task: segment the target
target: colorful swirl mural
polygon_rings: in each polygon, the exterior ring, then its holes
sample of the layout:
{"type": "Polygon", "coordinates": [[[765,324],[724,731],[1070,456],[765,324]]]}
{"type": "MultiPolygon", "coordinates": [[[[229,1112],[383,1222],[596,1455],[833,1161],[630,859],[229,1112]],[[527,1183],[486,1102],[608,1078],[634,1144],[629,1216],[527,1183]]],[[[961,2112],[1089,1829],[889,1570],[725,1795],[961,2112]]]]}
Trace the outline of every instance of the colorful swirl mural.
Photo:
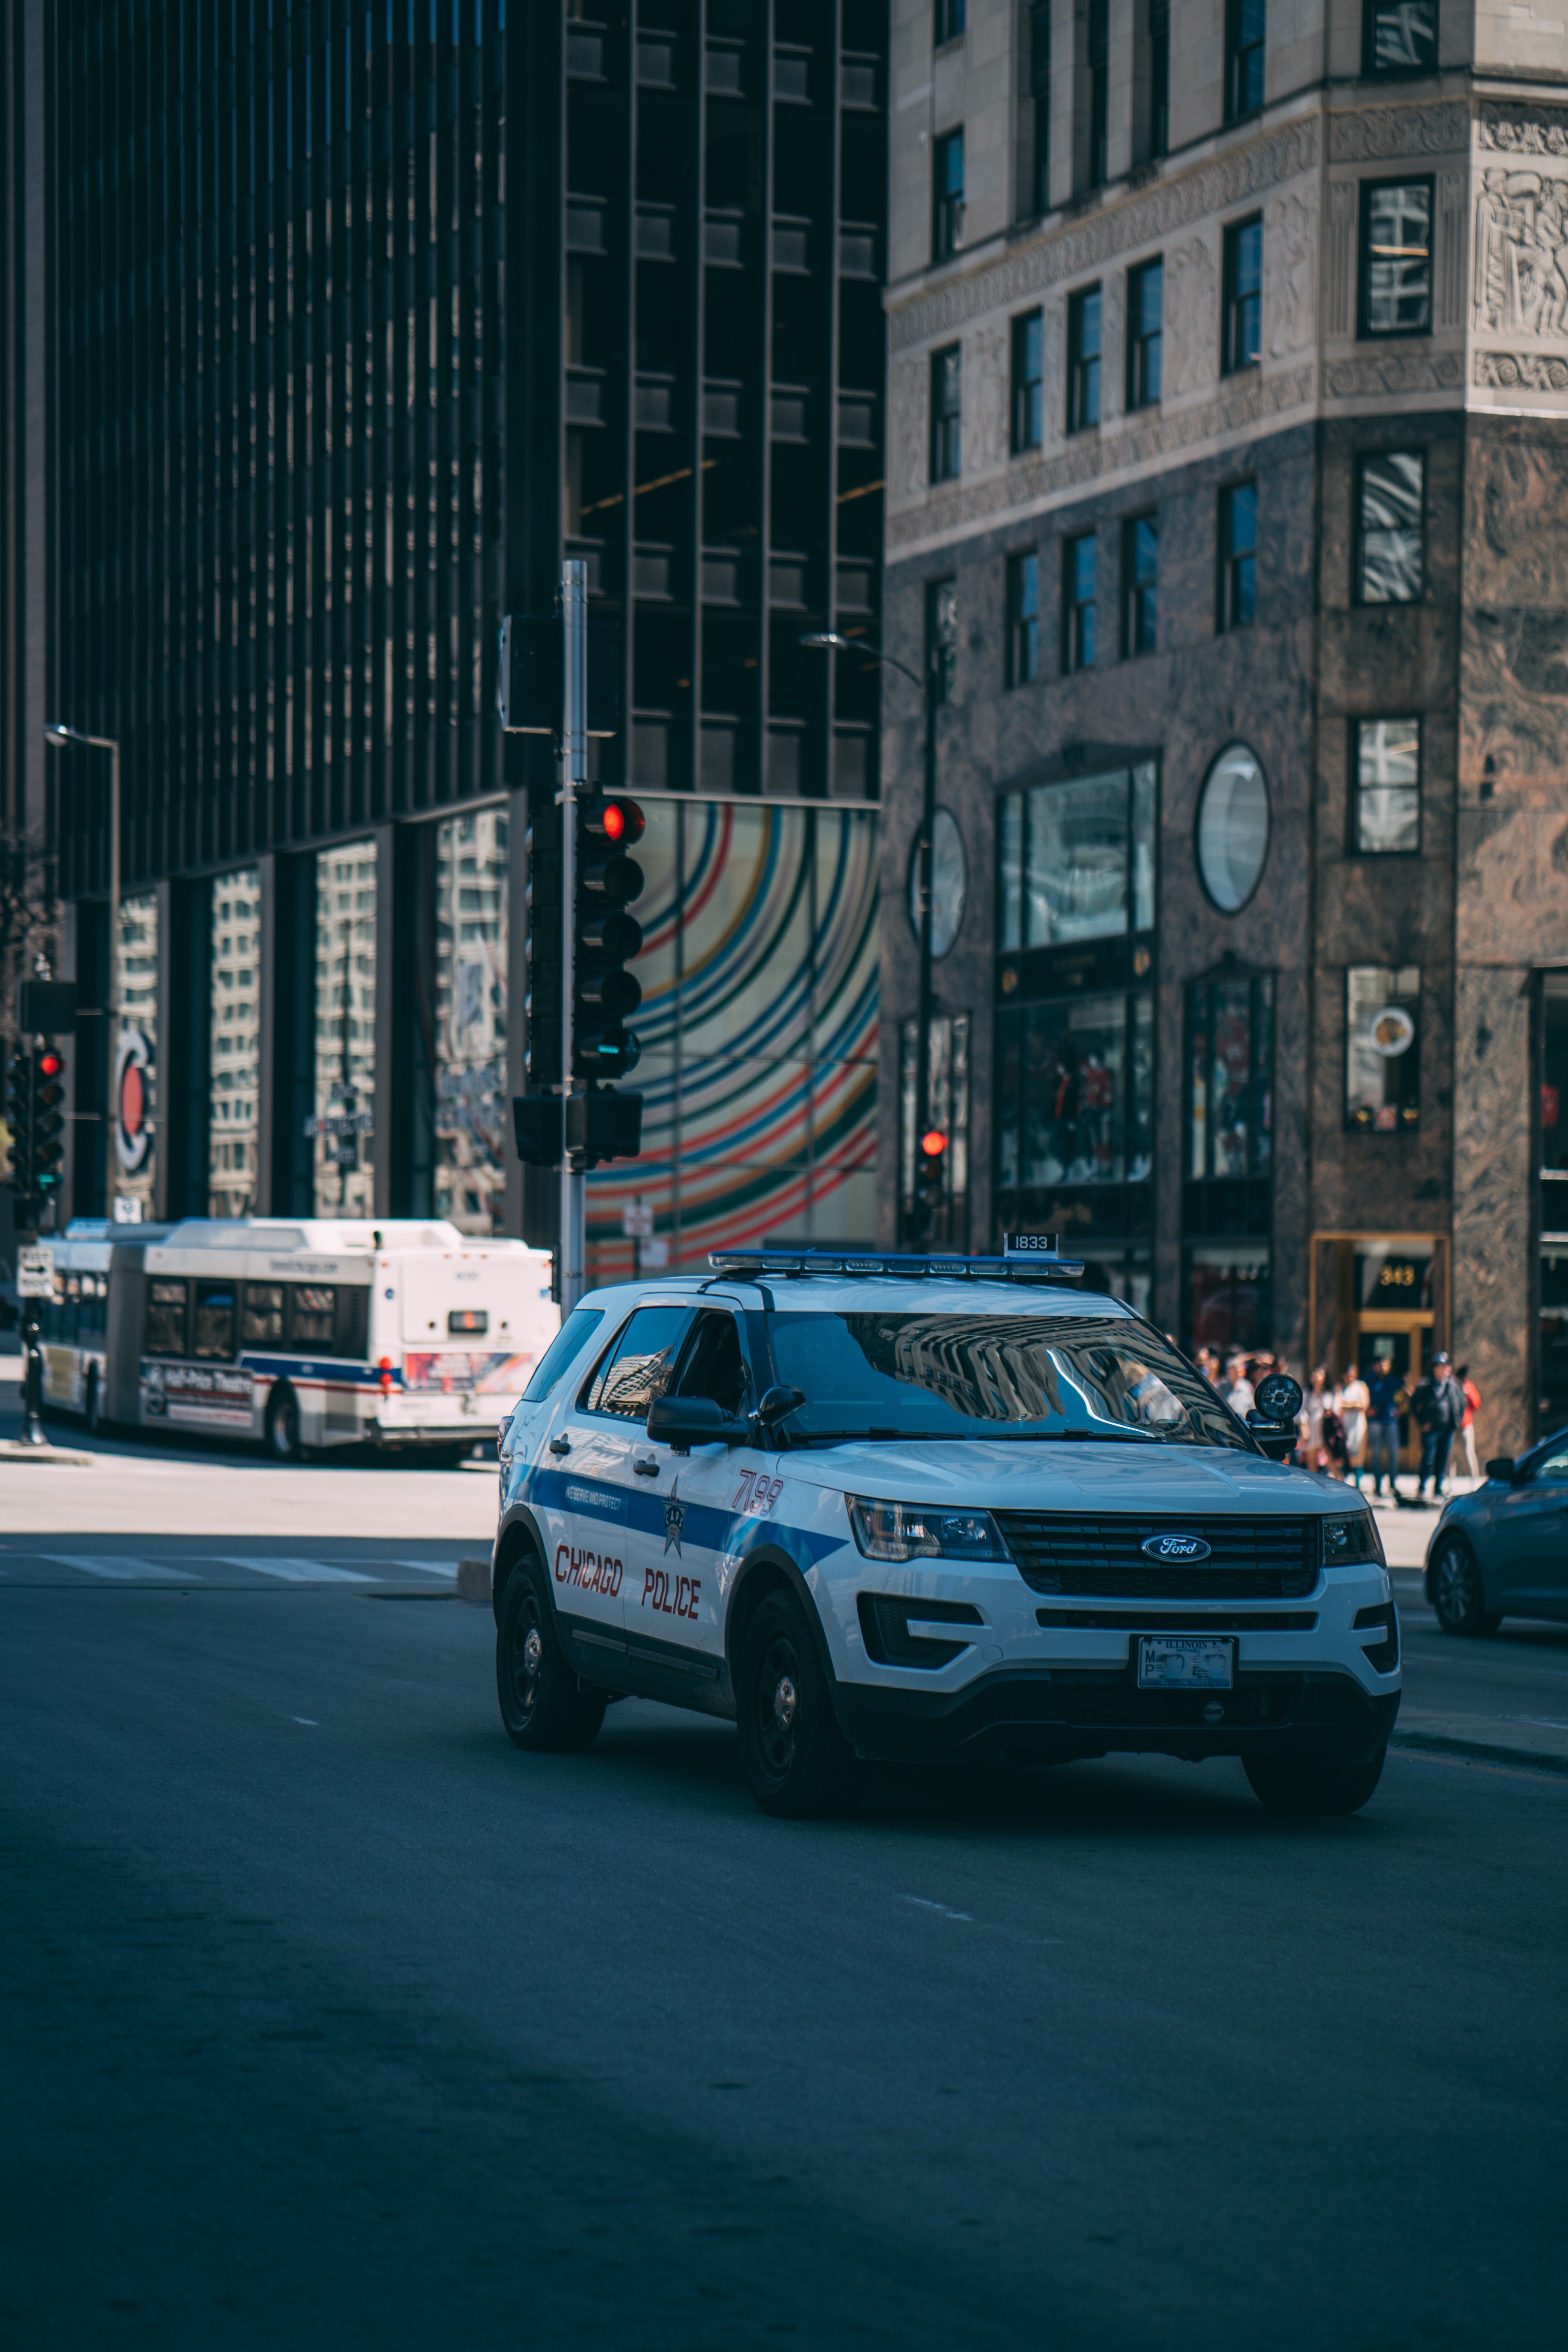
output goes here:
{"type": "Polygon", "coordinates": [[[648,826],[637,854],[647,881],[636,908],[646,940],[635,967],[645,996],[632,1024],[643,1044],[642,1060],[627,1083],[644,1096],[643,1157],[591,1172],[587,1192],[587,1275],[595,1283],[679,1266],[704,1266],[710,1249],[782,1240],[826,1244],[874,1236],[877,1025],[876,818],[874,811],[669,798],[642,798],[648,826]]]}

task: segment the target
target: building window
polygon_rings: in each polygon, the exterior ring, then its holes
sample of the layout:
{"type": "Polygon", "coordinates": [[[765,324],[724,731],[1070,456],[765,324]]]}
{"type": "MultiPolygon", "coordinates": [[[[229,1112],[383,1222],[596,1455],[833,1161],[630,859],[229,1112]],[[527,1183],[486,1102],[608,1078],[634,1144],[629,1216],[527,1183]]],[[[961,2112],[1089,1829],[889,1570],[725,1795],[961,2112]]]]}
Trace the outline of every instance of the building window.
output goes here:
{"type": "Polygon", "coordinates": [[[1419,603],[1424,591],[1424,452],[1385,452],[1360,461],[1357,502],[1357,600],[1363,604],[1419,603]]]}
{"type": "Polygon", "coordinates": [[[957,641],[956,589],[952,577],[928,583],[925,593],[925,656],[927,674],[932,683],[934,700],[944,707],[952,698],[957,641]]]}
{"type": "Polygon", "coordinates": [[[1043,440],[1043,321],[1040,309],[1014,319],[1012,330],[1012,447],[1015,455],[1039,448],[1043,440]]]}
{"type": "Polygon", "coordinates": [[[1220,492],[1220,629],[1230,630],[1251,625],[1256,612],[1257,483],[1249,482],[1230,486],[1220,492]]]}
{"type": "Polygon", "coordinates": [[[1103,185],[1108,176],[1109,54],[1109,0],[1088,0],[1087,52],[1089,73],[1088,186],[1093,188],[1103,185]]]}
{"type": "Polygon", "coordinates": [[[932,253],[936,262],[951,257],[960,249],[963,242],[964,205],[964,133],[962,126],[938,138],[934,147],[932,253]]]}
{"type": "Polygon", "coordinates": [[[1037,552],[1030,551],[1010,556],[1007,568],[1008,641],[1007,682],[1011,688],[1036,680],[1039,675],[1039,569],[1037,552]]]}
{"type": "Polygon", "coordinates": [[[1366,0],[1363,21],[1364,60],[1363,70],[1368,76],[1393,76],[1433,71],[1436,69],[1438,0],[1366,0]]]}
{"type": "Polygon", "coordinates": [[[368,1217],[374,1213],[373,1195],[377,1028],[375,1005],[377,848],[373,839],[321,850],[316,860],[316,1029],[314,1054],[313,1213],[320,1216],[368,1217]]]}
{"type": "Polygon", "coordinates": [[[1100,409],[1101,289],[1096,286],[1069,297],[1068,320],[1068,432],[1073,433],[1099,425],[1100,409]]]}
{"type": "Polygon", "coordinates": [[[1108,1237],[1091,1255],[1121,1264],[1147,1240],[1152,1157],[1153,1070],[1152,926],[1155,771],[1150,762],[1003,795],[997,808],[1000,853],[996,1034],[996,1212],[1004,1227],[1056,1216],[1081,1239],[1086,1229],[1108,1237]]]}
{"type": "Polygon", "coordinates": [[[1418,1026],[1421,974],[1418,968],[1350,967],[1347,971],[1346,1125],[1381,1132],[1414,1129],[1419,1118],[1419,1047],[1418,1026]]]}
{"type": "Polygon", "coordinates": [[[1432,327],[1432,180],[1363,184],[1363,236],[1360,334],[1364,338],[1429,334],[1432,327]]]}
{"type": "Polygon", "coordinates": [[[936,0],[934,14],[934,45],[939,47],[961,37],[964,34],[966,20],[966,0],[936,0]]]}
{"type": "Polygon", "coordinates": [[[1224,337],[1222,372],[1231,374],[1258,363],[1260,347],[1262,216],[1255,216],[1226,229],[1224,244],[1224,337]]]}
{"type": "Polygon", "coordinates": [[[212,883],[209,975],[209,1067],[207,1214],[216,1218],[251,1215],[256,1206],[259,1046],[261,916],[259,871],[249,867],[218,877],[212,883]]]}
{"type": "Polygon", "coordinates": [[[1034,0],[1029,11],[1030,40],[1029,89],[1033,118],[1033,176],[1035,214],[1043,215],[1050,209],[1049,184],[1050,40],[1051,0],[1034,0]]]}
{"type": "Polygon", "coordinates": [[[962,412],[962,350],[954,343],[932,354],[931,363],[931,478],[933,484],[957,479],[961,472],[962,412]]]}
{"type": "Polygon", "coordinates": [[[1271,1173],[1273,978],[1228,972],[1190,985],[1186,997],[1188,1081],[1184,1180],[1188,1184],[1257,1179],[1271,1173]]]}
{"type": "Polygon", "coordinates": [[[1127,326],[1127,406],[1130,411],[1158,404],[1162,396],[1163,351],[1163,260],[1158,257],[1129,271],[1127,326]]]}
{"type": "Polygon", "coordinates": [[[1096,580],[1096,537],[1092,531],[1068,539],[1064,546],[1062,669],[1069,673],[1092,667],[1095,659],[1097,593],[1096,580]]]}
{"type": "Polygon", "coordinates": [[[1226,120],[1236,120],[1257,110],[1263,105],[1267,0],[1226,0],[1226,120]]]}
{"type": "Polygon", "coordinates": [[[1157,619],[1156,585],[1158,549],[1158,519],[1152,514],[1131,519],[1123,525],[1121,580],[1122,600],[1122,651],[1125,657],[1155,651],[1157,619]]]}
{"type": "Polygon", "coordinates": [[[1151,158],[1163,157],[1169,151],[1170,25],[1170,0],[1149,0],[1150,75],[1150,112],[1149,152],[1151,158]]]}
{"type": "Polygon", "coordinates": [[[1355,721],[1355,786],[1352,841],[1355,852],[1365,855],[1415,854],[1420,847],[1420,722],[1418,718],[1366,719],[1355,721]]]}

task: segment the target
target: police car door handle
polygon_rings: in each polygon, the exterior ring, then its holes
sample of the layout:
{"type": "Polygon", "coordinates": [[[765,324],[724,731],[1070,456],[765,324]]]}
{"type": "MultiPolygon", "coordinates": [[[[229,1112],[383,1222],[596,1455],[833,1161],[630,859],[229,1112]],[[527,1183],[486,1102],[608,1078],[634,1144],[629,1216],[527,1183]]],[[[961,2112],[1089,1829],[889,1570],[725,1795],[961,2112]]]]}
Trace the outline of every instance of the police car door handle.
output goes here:
{"type": "Polygon", "coordinates": [[[637,1475],[651,1477],[657,1477],[659,1471],[659,1465],[656,1457],[649,1456],[634,1458],[632,1468],[637,1475]]]}
{"type": "Polygon", "coordinates": [[[571,1452],[571,1441],[566,1435],[562,1434],[551,1439],[548,1449],[555,1455],[563,1455],[571,1452]]]}

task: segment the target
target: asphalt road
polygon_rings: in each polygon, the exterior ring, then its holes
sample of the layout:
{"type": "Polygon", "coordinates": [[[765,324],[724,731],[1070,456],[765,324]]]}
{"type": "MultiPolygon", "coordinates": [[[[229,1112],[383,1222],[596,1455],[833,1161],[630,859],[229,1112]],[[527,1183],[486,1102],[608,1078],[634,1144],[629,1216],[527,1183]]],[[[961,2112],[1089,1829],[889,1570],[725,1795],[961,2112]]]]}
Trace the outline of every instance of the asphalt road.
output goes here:
{"type": "MultiPolygon", "coordinates": [[[[933,2346],[1463,2347],[1556,2340],[1561,2326],[1568,1777],[1433,1753],[1394,1756],[1373,1805],[1349,1822],[1288,1822],[1263,1813],[1234,1765],[1107,1761],[1048,1772],[881,1776],[862,1815],[843,1825],[773,1824],[752,1811],[726,1727],[626,1702],[586,1758],[523,1758],[499,1729],[488,1612],[451,1596],[456,1542],[347,1528],[316,1541],[237,1531],[213,1470],[213,1534],[89,1536],[40,1525],[72,1510],[41,1484],[95,1472],[11,1470],[0,1498],[0,2334],[11,2352],[44,2347],[510,2347],[933,2346]]],[[[1406,1610],[1413,1684],[1510,1676],[1500,1705],[1568,1717],[1568,1629],[1508,1628],[1490,1644],[1445,1643],[1406,1610]]]]}

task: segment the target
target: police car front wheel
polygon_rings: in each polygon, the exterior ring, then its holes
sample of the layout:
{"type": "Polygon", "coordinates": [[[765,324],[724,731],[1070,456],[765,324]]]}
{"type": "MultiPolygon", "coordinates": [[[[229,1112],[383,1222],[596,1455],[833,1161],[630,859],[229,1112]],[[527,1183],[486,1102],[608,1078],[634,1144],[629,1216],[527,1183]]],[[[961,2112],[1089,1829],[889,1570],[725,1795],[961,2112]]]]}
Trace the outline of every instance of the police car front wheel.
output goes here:
{"type": "Polygon", "coordinates": [[[842,1812],[853,1802],[859,1780],[859,1766],[836,1719],[828,1683],[800,1606],[790,1594],[778,1591],[764,1598],[744,1635],[737,1676],[738,1730],[743,1768],[756,1802],[766,1813],[791,1818],[819,1818],[842,1812]]]}
{"type": "Polygon", "coordinates": [[[581,1684],[565,1657],[552,1619],[542,1570],[536,1560],[527,1557],[515,1565],[504,1589],[497,1636],[497,1681],[501,1717],[509,1737],[521,1748],[542,1751],[572,1751],[588,1748],[599,1732],[607,1695],[581,1684]]]}

